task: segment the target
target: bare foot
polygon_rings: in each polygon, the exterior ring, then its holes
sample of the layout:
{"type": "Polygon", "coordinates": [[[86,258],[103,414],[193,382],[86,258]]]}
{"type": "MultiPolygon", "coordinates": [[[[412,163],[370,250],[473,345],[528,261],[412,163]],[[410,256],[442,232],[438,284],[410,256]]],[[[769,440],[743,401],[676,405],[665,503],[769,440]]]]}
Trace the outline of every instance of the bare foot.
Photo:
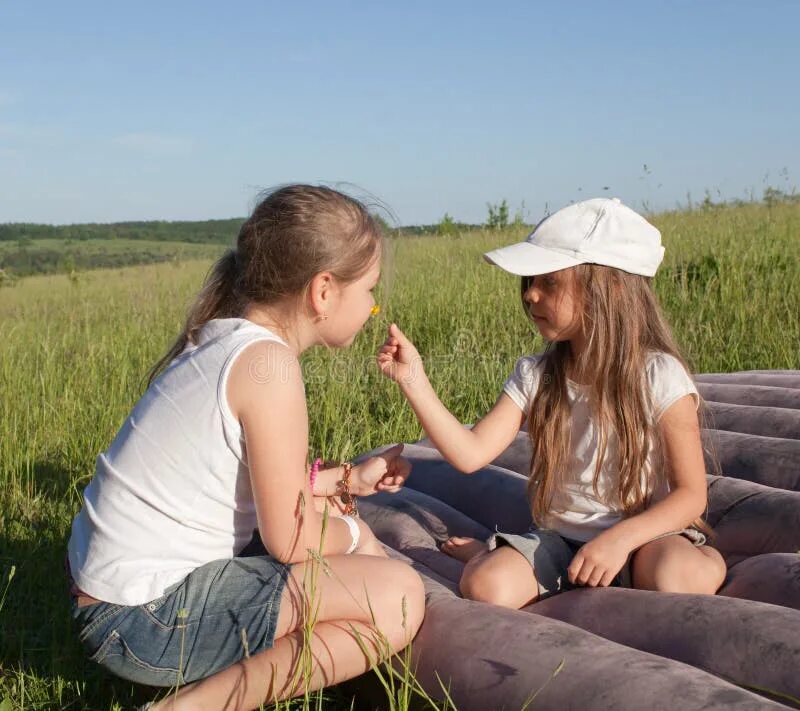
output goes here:
{"type": "Polygon", "coordinates": [[[474,557],[488,550],[487,544],[474,538],[453,536],[446,540],[441,546],[441,550],[448,555],[466,563],[474,557]]]}

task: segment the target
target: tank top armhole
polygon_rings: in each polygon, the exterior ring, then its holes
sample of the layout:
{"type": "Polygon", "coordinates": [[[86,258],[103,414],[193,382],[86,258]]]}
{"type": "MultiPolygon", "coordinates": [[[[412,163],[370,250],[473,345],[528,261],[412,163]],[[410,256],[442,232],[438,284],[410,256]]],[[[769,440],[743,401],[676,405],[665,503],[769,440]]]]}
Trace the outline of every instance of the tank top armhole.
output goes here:
{"type": "Polygon", "coordinates": [[[239,422],[233,415],[230,409],[227,397],[227,382],[232,368],[236,360],[246,348],[255,343],[266,341],[267,342],[273,342],[284,346],[288,345],[283,340],[276,336],[272,335],[260,335],[237,345],[228,356],[223,365],[218,382],[217,393],[217,399],[219,408],[224,422],[229,426],[235,428],[240,428],[239,422]]]}

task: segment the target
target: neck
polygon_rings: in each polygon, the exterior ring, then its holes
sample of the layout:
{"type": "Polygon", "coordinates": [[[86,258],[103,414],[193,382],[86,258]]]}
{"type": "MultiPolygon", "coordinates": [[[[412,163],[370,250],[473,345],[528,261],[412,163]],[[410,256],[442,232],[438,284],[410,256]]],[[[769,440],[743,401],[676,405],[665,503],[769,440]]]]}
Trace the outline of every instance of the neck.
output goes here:
{"type": "Polygon", "coordinates": [[[250,304],[245,309],[241,317],[246,319],[271,331],[283,339],[298,358],[309,347],[317,344],[315,330],[309,321],[291,310],[287,304],[262,305],[256,304],[250,304]]]}
{"type": "Polygon", "coordinates": [[[580,334],[569,340],[570,350],[569,377],[574,381],[582,384],[585,380],[585,364],[582,357],[586,348],[585,338],[580,334]]]}

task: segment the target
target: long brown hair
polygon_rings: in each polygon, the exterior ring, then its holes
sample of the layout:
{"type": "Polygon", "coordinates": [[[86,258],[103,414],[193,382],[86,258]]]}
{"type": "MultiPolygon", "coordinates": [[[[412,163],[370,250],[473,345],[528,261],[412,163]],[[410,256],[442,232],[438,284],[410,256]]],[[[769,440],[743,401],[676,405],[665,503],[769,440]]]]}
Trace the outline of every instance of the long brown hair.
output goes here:
{"type": "Polygon", "coordinates": [[[183,330],[166,353],[151,370],[148,381],[149,386],[160,372],[191,343],[195,343],[198,332],[210,319],[239,317],[249,303],[269,304],[304,294],[314,276],[322,271],[328,271],[342,283],[352,282],[364,273],[378,253],[382,236],[380,223],[361,202],[329,187],[298,184],[285,186],[263,195],[251,215],[240,228],[234,249],[229,249],[211,268],[199,293],[188,311],[183,330]]]}
{"type": "MultiPolygon", "coordinates": [[[[652,288],[652,279],[602,265],[582,264],[570,270],[581,306],[579,316],[586,339],[585,349],[576,360],[568,341],[551,342],[544,351],[541,378],[528,418],[528,430],[532,445],[531,476],[528,486],[528,494],[535,521],[544,522],[557,493],[562,491],[570,454],[570,407],[567,394],[567,380],[570,372],[580,373],[588,383],[590,404],[598,434],[599,447],[593,482],[594,491],[597,496],[599,477],[606,459],[610,437],[616,437],[618,457],[615,467],[619,474],[618,490],[606,492],[627,517],[645,509],[653,492],[653,477],[642,477],[650,454],[652,471],[656,476],[667,475],[658,429],[651,419],[651,405],[646,373],[648,352],[658,351],[672,355],[688,370],[652,288]]],[[[529,307],[524,297],[533,277],[523,277],[521,287],[523,307],[530,318],[529,307]]]]}

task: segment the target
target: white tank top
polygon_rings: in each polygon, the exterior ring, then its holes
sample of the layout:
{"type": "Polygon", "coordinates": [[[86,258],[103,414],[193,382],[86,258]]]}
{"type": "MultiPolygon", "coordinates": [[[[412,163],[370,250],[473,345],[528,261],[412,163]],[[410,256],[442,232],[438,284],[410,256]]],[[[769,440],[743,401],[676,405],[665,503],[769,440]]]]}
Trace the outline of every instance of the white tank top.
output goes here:
{"type": "Polygon", "coordinates": [[[264,340],[284,342],[272,332],[243,318],[213,319],[202,328],[196,345],[192,343],[161,373],[139,400],[108,449],[97,457],[95,475],[84,492],[84,505],[73,522],[68,551],[71,574],[80,589],[102,601],[126,605],[142,604],[158,597],[193,570],[213,560],[231,558],[248,543],[257,524],[241,425],[231,414],[226,398],[226,382],[234,360],[248,344],[264,340]]]}

